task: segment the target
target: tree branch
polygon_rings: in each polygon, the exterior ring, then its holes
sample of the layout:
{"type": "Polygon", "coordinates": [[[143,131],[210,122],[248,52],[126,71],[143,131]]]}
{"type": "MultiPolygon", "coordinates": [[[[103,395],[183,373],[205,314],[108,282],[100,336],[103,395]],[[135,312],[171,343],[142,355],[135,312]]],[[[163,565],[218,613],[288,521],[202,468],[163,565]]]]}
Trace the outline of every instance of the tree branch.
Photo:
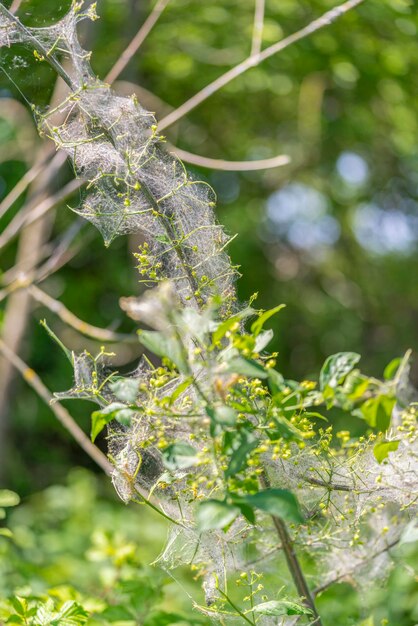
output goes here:
{"type": "Polygon", "coordinates": [[[227,171],[254,171],[270,169],[283,166],[291,163],[291,158],[287,155],[278,155],[274,157],[265,159],[246,161],[231,161],[220,159],[216,159],[197,155],[173,146],[172,150],[182,161],[205,168],[227,171]]]}
{"type": "Polygon", "coordinates": [[[80,446],[90,457],[107,475],[112,475],[113,467],[104,454],[92,443],[84,432],[74,420],[66,409],[59,403],[55,401],[54,397],[34,371],[0,339],[0,351],[21,374],[26,381],[45,403],[49,405],[55,416],[62,425],[71,435],[80,446]]]}
{"type": "Polygon", "coordinates": [[[258,54],[261,50],[263,29],[264,25],[265,0],[255,0],[255,8],[252,39],[251,51],[250,55],[258,54]]]}
{"type": "Polygon", "coordinates": [[[43,305],[58,316],[62,321],[70,326],[80,333],[91,338],[99,341],[115,343],[116,342],[131,342],[138,343],[137,337],[127,334],[116,333],[108,329],[99,328],[83,321],[77,317],[58,300],[54,299],[38,287],[32,284],[27,287],[29,294],[39,303],[43,305]]]}
{"type": "Polygon", "coordinates": [[[106,76],[104,80],[110,84],[113,83],[125,68],[144,41],[158,20],[170,0],[158,0],[153,9],[135,36],[106,76]]]}
{"type": "Polygon", "coordinates": [[[332,9],[300,30],[262,51],[255,54],[251,54],[242,62],[226,72],[193,96],[182,105],[162,119],[159,124],[159,130],[162,131],[176,122],[186,115],[204,101],[243,73],[267,59],[317,31],[329,25],[337,19],[364,1],[365,0],[350,0],[332,9]]]}
{"type": "MultiPolygon", "coordinates": [[[[304,603],[312,612],[315,618],[314,623],[318,626],[322,626],[322,622],[316,607],[313,595],[311,593],[295,551],[285,523],[282,519],[272,514],[271,517],[281,543],[282,548],[285,556],[287,565],[298,593],[303,599],[304,603]]],[[[263,488],[267,489],[271,487],[269,479],[265,471],[260,477],[260,483],[263,488]]]]}

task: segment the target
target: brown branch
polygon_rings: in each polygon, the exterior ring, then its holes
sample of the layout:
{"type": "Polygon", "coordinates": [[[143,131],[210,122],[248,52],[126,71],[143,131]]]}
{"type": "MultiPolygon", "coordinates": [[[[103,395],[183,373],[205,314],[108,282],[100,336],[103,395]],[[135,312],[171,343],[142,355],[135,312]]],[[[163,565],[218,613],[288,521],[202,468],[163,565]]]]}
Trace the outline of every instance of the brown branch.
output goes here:
{"type": "MultiPolygon", "coordinates": [[[[67,410],[54,397],[33,369],[32,369],[0,339],[0,352],[21,374],[24,379],[29,385],[50,408],[60,423],[94,462],[110,477],[115,473],[115,468],[109,461],[106,456],[98,447],[93,444],[84,432],[78,425],[67,410]]],[[[180,526],[184,525],[169,517],[159,505],[158,507],[158,501],[150,496],[148,492],[136,482],[134,486],[135,491],[141,498],[140,503],[144,504],[152,509],[165,518],[180,526]]]]}
{"type": "Polygon", "coordinates": [[[315,32],[329,25],[337,19],[364,1],[365,0],[349,0],[330,10],[303,28],[282,40],[270,46],[261,52],[252,54],[243,61],[226,72],[193,96],[182,105],[162,119],[159,124],[159,130],[163,130],[178,121],[201,103],[242,74],[253,67],[257,66],[262,62],[315,32]]]}
{"type": "Polygon", "coordinates": [[[10,8],[10,12],[14,14],[18,11],[23,1],[24,0],[13,0],[12,4],[10,8]]]}
{"type": "MultiPolygon", "coordinates": [[[[286,562],[296,588],[304,603],[312,612],[315,618],[314,623],[318,626],[322,626],[322,622],[316,607],[314,598],[310,590],[304,575],[293,545],[293,542],[288,532],[285,522],[279,516],[271,515],[272,520],[277,532],[285,556],[286,562]]],[[[261,486],[265,489],[269,489],[271,487],[269,478],[265,472],[259,478],[261,486]]]]}
{"type": "Polygon", "coordinates": [[[105,78],[105,82],[113,83],[125,68],[138,50],[158,20],[163,11],[170,0],[158,0],[155,6],[135,36],[109,72],[105,78]]]}
{"type": "MultiPolygon", "coordinates": [[[[6,245],[19,233],[20,229],[36,221],[50,210],[55,207],[61,202],[65,200],[76,191],[81,188],[85,181],[80,179],[73,179],[58,192],[45,198],[40,202],[32,202],[25,210],[21,210],[13,219],[5,229],[0,237],[0,249],[6,245]]],[[[49,166],[44,169],[44,173],[49,173],[51,169],[49,166]]]]}
{"type": "Polygon", "coordinates": [[[263,29],[264,27],[265,0],[255,0],[255,8],[252,39],[251,50],[250,55],[258,54],[261,50],[263,29]]]}
{"type": "Polygon", "coordinates": [[[49,153],[48,158],[39,163],[37,163],[27,171],[0,204],[0,217],[2,217],[20,196],[25,192],[28,187],[35,179],[42,170],[49,159],[50,154],[49,153]]]}
{"type": "Polygon", "coordinates": [[[197,155],[173,146],[172,150],[181,160],[191,164],[206,168],[227,171],[254,171],[270,169],[286,165],[291,162],[291,158],[286,155],[278,155],[274,157],[265,159],[246,161],[231,161],[220,159],[216,159],[197,155]]]}
{"type": "Polygon", "coordinates": [[[104,454],[92,443],[84,432],[73,419],[69,413],[60,403],[56,402],[53,396],[36,373],[0,339],[0,351],[3,355],[21,374],[25,380],[51,409],[58,420],[62,425],[71,435],[80,446],[90,457],[108,475],[112,475],[113,467],[104,454]]]}
{"type": "Polygon", "coordinates": [[[115,343],[116,342],[132,342],[137,343],[137,338],[127,334],[116,333],[108,329],[99,328],[81,320],[76,316],[59,301],[50,296],[38,287],[33,284],[27,287],[29,293],[36,301],[46,307],[58,316],[62,321],[70,326],[80,333],[91,338],[99,341],[115,343]]]}

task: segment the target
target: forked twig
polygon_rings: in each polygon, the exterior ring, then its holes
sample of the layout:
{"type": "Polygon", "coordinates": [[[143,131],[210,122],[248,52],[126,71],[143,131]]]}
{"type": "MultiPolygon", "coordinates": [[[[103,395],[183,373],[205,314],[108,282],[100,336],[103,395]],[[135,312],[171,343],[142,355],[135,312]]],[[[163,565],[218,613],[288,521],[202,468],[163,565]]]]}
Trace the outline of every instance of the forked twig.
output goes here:
{"type": "Polygon", "coordinates": [[[242,74],[253,67],[257,66],[262,62],[315,32],[329,25],[337,19],[364,1],[365,0],[349,0],[330,10],[298,31],[294,33],[282,40],[270,46],[261,52],[251,54],[242,62],[232,68],[216,79],[193,96],[182,105],[162,119],[159,124],[159,130],[161,131],[178,121],[204,101],[223,87],[242,74]]]}

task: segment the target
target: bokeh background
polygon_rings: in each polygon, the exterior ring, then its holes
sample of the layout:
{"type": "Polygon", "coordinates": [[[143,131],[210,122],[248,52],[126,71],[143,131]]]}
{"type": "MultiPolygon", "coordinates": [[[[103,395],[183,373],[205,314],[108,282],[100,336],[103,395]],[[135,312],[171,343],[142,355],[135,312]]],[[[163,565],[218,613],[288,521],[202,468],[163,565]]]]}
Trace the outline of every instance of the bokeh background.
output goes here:
{"type": "MultiPolygon", "coordinates": [[[[388,361],[418,346],[418,105],[418,14],[414,0],[369,0],[334,23],[242,75],[164,132],[172,145],[202,156],[236,161],[262,159],[285,153],[291,160],[288,165],[264,171],[234,172],[188,166],[195,176],[208,181],[218,194],[217,216],[230,234],[238,234],[228,249],[234,262],[240,266],[239,299],[245,302],[257,291],[259,307],[268,308],[284,302],[287,306],[274,323],[279,368],[289,378],[315,377],[326,355],[347,350],[361,352],[363,370],[379,377],[388,361]]],[[[254,10],[253,0],[171,0],[151,33],[114,86],[121,94],[137,93],[140,102],[160,119],[233,65],[243,60],[250,52],[254,10]]],[[[42,288],[86,322],[123,332],[135,331],[118,306],[119,297],[141,293],[132,254],[139,243],[134,237],[117,239],[108,250],[91,224],[81,224],[67,206],[79,205],[79,191],[16,236],[1,241],[2,292],[16,277],[15,262],[41,265],[59,243],[71,239],[69,261],[42,283],[42,288]]],[[[32,494],[55,484],[64,486],[74,465],[97,471],[56,422],[50,410],[2,360],[0,369],[1,483],[30,500],[32,494]]],[[[53,95],[56,81],[52,71],[23,49],[1,50],[0,95],[0,197],[4,197],[45,153],[45,141],[38,138],[30,104],[45,108],[53,95]]],[[[29,298],[2,299],[3,335],[18,327],[18,351],[54,392],[69,388],[72,382],[70,366],[39,324],[43,317],[68,348],[96,352],[101,345],[79,334],[29,298]]],[[[101,19],[82,28],[86,48],[94,50],[91,64],[101,78],[105,76],[153,7],[148,0],[99,0],[97,9],[101,19]]],[[[330,0],[266,0],[262,47],[273,44],[337,4],[330,0]]],[[[396,569],[386,601],[391,626],[411,626],[418,622],[418,590],[396,569]]],[[[43,27],[66,14],[69,0],[23,0],[18,14],[27,25],[43,27]]],[[[354,595],[351,614],[341,614],[341,600],[349,592],[344,587],[330,596],[330,623],[377,625],[386,617],[380,608],[375,622],[365,621],[354,595]]],[[[19,212],[44,193],[39,176],[0,220],[3,234],[19,212]]],[[[114,363],[123,372],[132,368],[141,348],[135,345],[108,346],[116,352],[114,363]]],[[[67,406],[87,433],[92,405],[75,401],[67,406]]],[[[73,177],[69,167],[63,167],[49,182],[49,193],[55,193],[73,177]]],[[[102,487],[114,516],[121,506],[111,492],[102,487]]]]}

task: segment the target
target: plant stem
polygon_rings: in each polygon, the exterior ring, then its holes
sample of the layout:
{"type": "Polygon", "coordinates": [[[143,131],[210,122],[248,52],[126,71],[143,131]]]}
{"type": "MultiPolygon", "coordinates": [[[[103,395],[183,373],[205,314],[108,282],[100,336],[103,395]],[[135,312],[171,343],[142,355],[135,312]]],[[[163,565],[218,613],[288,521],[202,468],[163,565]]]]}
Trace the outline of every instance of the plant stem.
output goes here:
{"type": "MultiPolygon", "coordinates": [[[[315,602],[304,575],[298,558],[294,549],[292,540],[287,529],[285,522],[279,517],[272,515],[272,520],[281,542],[283,551],[286,559],[287,565],[298,593],[303,599],[304,604],[311,610],[315,618],[315,622],[316,626],[322,626],[321,619],[316,607],[315,602]]],[[[271,487],[270,481],[265,471],[260,477],[260,483],[263,488],[267,489],[271,487]]]]}

